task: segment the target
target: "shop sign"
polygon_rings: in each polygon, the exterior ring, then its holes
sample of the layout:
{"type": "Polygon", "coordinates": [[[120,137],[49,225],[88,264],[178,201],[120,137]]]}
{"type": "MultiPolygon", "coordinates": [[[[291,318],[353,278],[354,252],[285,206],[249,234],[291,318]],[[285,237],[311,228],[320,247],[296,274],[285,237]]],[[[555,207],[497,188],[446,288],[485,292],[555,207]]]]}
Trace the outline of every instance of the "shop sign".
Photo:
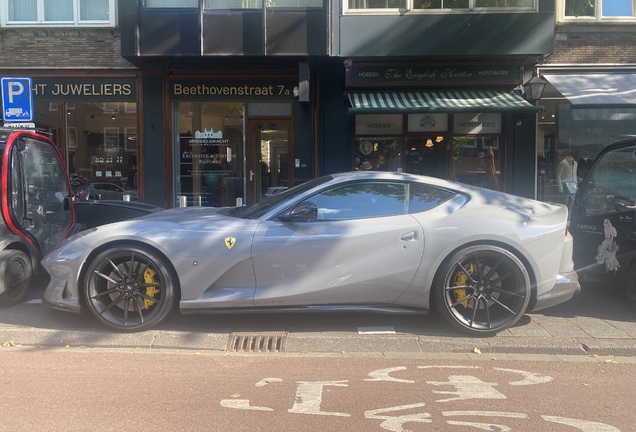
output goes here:
{"type": "Polygon", "coordinates": [[[33,79],[33,92],[35,100],[58,100],[89,101],[93,100],[106,101],[134,101],[137,99],[136,84],[136,79],[33,79]]]}
{"type": "Polygon", "coordinates": [[[355,131],[356,135],[378,135],[401,134],[403,130],[402,118],[401,114],[378,114],[374,115],[356,115],[355,126],[355,131]]]}
{"type": "Polygon", "coordinates": [[[408,132],[444,132],[448,131],[448,114],[441,114],[424,113],[420,114],[408,114],[408,132]]]}
{"type": "Polygon", "coordinates": [[[207,101],[222,100],[226,101],[245,100],[298,100],[294,93],[294,87],[298,86],[298,80],[174,80],[169,83],[170,99],[178,101],[207,101]]]}
{"type": "Polygon", "coordinates": [[[347,68],[346,79],[346,86],[367,86],[371,85],[384,86],[403,86],[414,87],[450,85],[481,85],[486,84],[509,85],[518,85],[522,83],[521,63],[507,63],[451,64],[353,64],[347,68]]]}
{"type": "Polygon", "coordinates": [[[482,134],[496,134],[501,133],[501,113],[463,113],[454,115],[454,123],[453,132],[456,134],[469,134],[473,135],[482,134]]]}

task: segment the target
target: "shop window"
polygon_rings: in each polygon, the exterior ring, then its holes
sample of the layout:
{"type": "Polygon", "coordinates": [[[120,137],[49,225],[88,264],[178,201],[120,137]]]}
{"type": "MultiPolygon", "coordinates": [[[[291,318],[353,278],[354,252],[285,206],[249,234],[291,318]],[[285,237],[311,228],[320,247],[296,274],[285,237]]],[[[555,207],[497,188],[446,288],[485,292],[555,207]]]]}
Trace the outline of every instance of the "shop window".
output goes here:
{"type": "Polygon", "coordinates": [[[175,142],[174,150],[175,172],[175,196],[186,197],[188,206],[197,205],[221,207],[237,205],[237,198],[244,199],[244,121],[245,105],[239,102],[180,102],[173,105],[178,124],[179,135],[175,142]]]}
{"type": "Polygon", "coordinates": [[[511,10],[532,11],[537,9],[537,0],[345,0],[345,9],[351,12],[369,10],[394,10],[420,12],[424,11],[429,12],[437,10],[455,10],[463,11],[477,9],[481,11],[496,10],[511,10]]]}
{"type": "Polygon", "coordinates": [[[633,0],[560,0],[558,3],[558,9],[561,20],[586,21],[617,21],[635,18],[635,13],[633,0]]]}
{"type": "Polygon", "coordinates": [[[542,201],[568,203],[574,198],[578,188],[590,169],[593,162],[602,149],[611,144],[631,137],[636,127],[636,108],[602,108],[572,109],[565,99],[556,104],[546,101],[545,106],[551,109],[553,122],[540,121],[537,151],[538,157],[538,183],[537,198],[542,201]]]}
{"type": "Polygon", "coordinates": [[[354,165],[356,170],[393,171],[401,171],[403,167],[401,137],[362,137],[355,140],[355,161],[354,165]]]}
{"type": "Polygon", "coordinates": [[[116,20],[115,0],[7,0],[5,8],[2,25],[21,26],[43,25],[50,26],[115,26],[116,20]]]}
{"type": "Polygon", "coordinates": [[[61,147],[65,148],[67,167],[70,174],[77,174],[91,182],[85,186],[94,199],[123,199],[126,194],[134,201],[137,197],[137,174],[138,158],[136,140],[137,114],[125,111],[123,102],[67,102],[64,107],[66,117],[65,142],[61,147]]]}
{"type": "Polygon", "coordinates": [[[452,173],[451,178],[460,182],[496,190],[500,189],[501,166],[500,157],[499,136],[454,136],[452,147],[452,173]]]}

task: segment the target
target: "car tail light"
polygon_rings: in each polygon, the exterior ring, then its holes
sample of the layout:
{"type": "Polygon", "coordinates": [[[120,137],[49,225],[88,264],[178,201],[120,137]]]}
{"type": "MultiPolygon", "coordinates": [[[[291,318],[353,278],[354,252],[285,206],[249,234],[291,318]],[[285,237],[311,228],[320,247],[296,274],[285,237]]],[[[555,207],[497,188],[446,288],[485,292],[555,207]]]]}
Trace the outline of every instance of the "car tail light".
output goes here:
{"type": "Polygon", "coordinates": [[[568,225],[566,225],[565,231],[565,235],[567,238],[568,232],[568,225]]]}

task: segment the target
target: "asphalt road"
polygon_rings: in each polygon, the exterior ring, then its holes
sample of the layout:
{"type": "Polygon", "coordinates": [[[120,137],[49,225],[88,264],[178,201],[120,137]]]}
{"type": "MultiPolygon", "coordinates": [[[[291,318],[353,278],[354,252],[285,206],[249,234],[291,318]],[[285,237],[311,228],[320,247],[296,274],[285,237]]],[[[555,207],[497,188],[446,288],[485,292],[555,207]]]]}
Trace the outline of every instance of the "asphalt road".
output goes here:
{"type": "Polygon", "coordinates": [[[202,315],[181,315],[176,311],[157,327],[147,331],[130,334],[117,333],[100,327],[91,317],[66,313],[50,309],[40,302],[46,279],[42,278],[36,281],[30,300],[17,306],[0,310],[0,344],[53,348],[78,347],[173,349],[221,352],[281,352],[300,355],[332,355],[347,356],[368,353],[383,356],[423,356],[442,353],[461,353],[467,356],[485,354],[525,354],[555,356],[565,355],[636,356],[636,313],[627,302],[622,292],[609,287],[583,285],[583,292],[570,301],[552,308],[525,315],[513,328],[488,338],[472,338],[458,332],[434,313],[424,316],[407,316],[380,314],[325,313],[202,315]]]}

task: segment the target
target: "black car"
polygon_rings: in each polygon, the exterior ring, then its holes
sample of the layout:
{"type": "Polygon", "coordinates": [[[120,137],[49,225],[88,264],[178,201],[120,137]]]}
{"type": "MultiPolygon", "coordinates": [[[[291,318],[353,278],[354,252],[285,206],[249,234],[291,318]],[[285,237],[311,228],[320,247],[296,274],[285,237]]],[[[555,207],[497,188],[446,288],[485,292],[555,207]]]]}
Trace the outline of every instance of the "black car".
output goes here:
{"type": "Polygon", "coordinates": [[[608,283],[625,288],[632,304],[636,306],[636,139],[631,139],[610,145],[600,152],[580,186],[572,210],[569,228],[575,243],[574,258],[576,270],[580,277],[608,283]]]}

